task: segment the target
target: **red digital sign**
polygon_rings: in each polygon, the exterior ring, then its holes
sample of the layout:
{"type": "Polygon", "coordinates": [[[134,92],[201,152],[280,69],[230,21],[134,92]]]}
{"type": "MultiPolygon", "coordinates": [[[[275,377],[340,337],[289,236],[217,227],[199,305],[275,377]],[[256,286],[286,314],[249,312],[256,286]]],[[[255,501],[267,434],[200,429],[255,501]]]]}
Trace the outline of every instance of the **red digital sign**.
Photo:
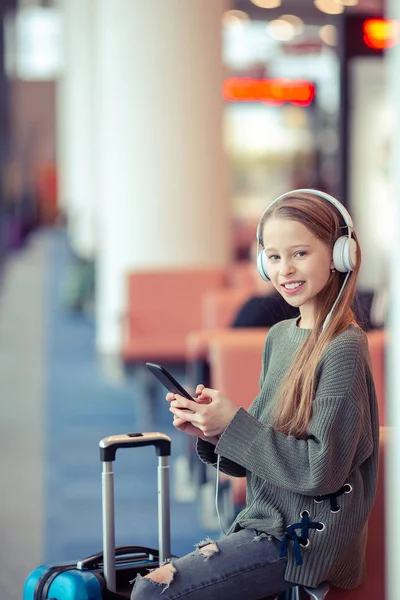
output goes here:
{"type": "Polygon", "coordinates": [[[397,20],[385,19],[368,19],[363,24],[364,43],[368,46],[374,49],[380,50],[393,47],[399,42],[400,34],[400,25],[397,20]]]}
{"type": "Polygon", "coordinates": [[[299,106],[309,106],[315,98],[316,89],[315,84],[309,81],[300,79],[291,80],[289,79],[257,79],[243,77],[245,78],[230,78],[225,80],[223,84],[223,97],[226,101],[233,102],[261,102],[275,106],[279,106],[287,103],[299,106]]]}

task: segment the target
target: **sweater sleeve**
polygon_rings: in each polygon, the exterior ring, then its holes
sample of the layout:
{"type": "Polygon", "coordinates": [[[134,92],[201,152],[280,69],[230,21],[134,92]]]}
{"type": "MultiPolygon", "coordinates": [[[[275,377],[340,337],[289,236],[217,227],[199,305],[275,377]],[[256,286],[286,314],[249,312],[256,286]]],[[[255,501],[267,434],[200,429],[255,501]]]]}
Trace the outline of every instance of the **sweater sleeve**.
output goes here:
{"type": "Polygon", "coordinates": [[[307,495],[321,495],[333,492],[342,486],[353,469],[363,462],[373,451],[372,431],[368,400],[374,392],[373,385],[367,375],[368,365],[365,355],[342,348],[330,356],[322,368],[313,405],[313,412],[308,431],[309,437],[303,441],[275,431],[271,424],[264,424],[242,409],[238,411],[218,442],[215,451],[224,457],[239,464],[249,471],[279,487],[307,495]]]}
{"type": "MultiPolygon", "coordinates": [[[[199,457],[204,463],[209,464],[215,467],[217,466],[217,455],[215,451],[216,447],[212,444],[206,442],[200,438],[197,438],[197,443],[196,450],[199,457]]],[[[222,457],[220,459],[219,470],[224,473],[236,477],[246,477],[246,468],[235,462],[226,458],[222,457]]]]}
{"type": "MultiPolygon", "coordinates": [[[[200,459],[204,462],[217,467],[217,460],[216,447],[212,444],[205,441],[200,438],[197,438],[196,451],[200,459]]],[[[230,460],[221,455],[219,468],[223,472],[229,475],[237,477],[246,477],[246,468],[234,460],[230,460]]],[[[262,388],[263,384],[269,356],[268,349],[268,336],[267,336],[264,347],[261,369],[260,380],[260,389],[262,388]]]]}

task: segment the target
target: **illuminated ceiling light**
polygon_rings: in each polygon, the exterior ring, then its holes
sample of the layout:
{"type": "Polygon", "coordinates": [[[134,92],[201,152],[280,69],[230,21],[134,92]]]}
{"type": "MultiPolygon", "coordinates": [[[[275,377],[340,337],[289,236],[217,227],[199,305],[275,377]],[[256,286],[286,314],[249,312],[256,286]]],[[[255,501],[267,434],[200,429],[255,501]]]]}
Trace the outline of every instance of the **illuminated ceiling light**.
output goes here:
{"type": "Polygon", "coordinates": [[[263,8],[276,8],[280,6],[281,4],[281,0],[251,0],[252,3],[257,6],[263,8]]]}
{"type": "Polygon", "coordinates": [[[270,36],[275,39],[279,41],[290,41],[295,37],[296,33],[295,27],[287,21],[282,19],[277,19],[268,23],[266,28],[270,36]]]}
{"type": "Polygon", "coordinates": [[[245,22],[249,21],[249,16],[246,12],[239,10],[230,10],[225,12],[222,18],[222,22],[224,26],[231,27],[242,26],[245,22]]]}
{"type": "Polygon", "coordinates": [[[280,106],[284,104],[292,104],[296,106],[308,106],[314,101],[316,88],[314,83],[306,80],[297,79],[293,80],[285,79],[255,79],[246,77],[244,78],[232,78],[226,79],[223,83],[222,94],[224,99],[229,102],[263,102],[272,106],[280,106]]]}
{"type": "Polygon", "coordinates": [[[322,41],[326,44],[331,46],[335,46],[337,43],[337,28],[333,25],[328,24],[323,26],[319,29],[319,35],[322,41]]]}
{"type": "Polygon", "coordinates": [[[359,0],[337,0],[339,3],[346,7],[352,6],[356,6],[359,2],[359,0]]]}
{"type": "Polygon", "coordinates": [[[304,29],[304,21],[299,17],[295,15],[290,14],[286,14],[279,17],[278,20],[283,20],[287,22],[294,27],[296,35],[301,34],[304,29]]]}
{"type": "Polygon", "coordinates": [[[400,39],[400,25],[399,21],[391,19],[368,19],[363,23],[364,41],[369,47],[376,49],[381,49],[390,48],[398,44],[400,39]]]}
{"type": "Polygon", "coordinates": [[[322,12],[333,15],[340,14],[344,12],[344,8],[343,4],[341,4],[336,0],[314,0],[315,6],[322,12]]]}

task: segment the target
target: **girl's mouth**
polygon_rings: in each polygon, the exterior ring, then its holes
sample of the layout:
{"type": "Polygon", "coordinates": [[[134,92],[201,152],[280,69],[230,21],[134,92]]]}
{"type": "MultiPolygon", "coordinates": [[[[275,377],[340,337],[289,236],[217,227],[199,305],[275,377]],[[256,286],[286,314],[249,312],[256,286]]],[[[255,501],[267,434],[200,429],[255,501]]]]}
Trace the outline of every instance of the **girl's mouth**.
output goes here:
{"type": "Polygon", "coordinates": [[[281,286],[287,294],[292,295],[293,295],[299,292],[302,288],[305,282],[304,281],[300,281],[295,283],[289,284],[284,284],[281,286]]]}

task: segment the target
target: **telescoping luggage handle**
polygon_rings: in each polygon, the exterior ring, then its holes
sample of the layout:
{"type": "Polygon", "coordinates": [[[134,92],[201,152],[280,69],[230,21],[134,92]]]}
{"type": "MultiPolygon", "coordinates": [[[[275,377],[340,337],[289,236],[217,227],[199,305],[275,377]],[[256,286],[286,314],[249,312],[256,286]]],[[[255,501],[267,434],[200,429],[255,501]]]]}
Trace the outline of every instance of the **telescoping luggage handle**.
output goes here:
{"type": "Polygon", "coordinates": [[[167,435],[157,432],[148,433],[133,433],[110,436],[102,439],[99,444],[100,450],[100,459],[103,463],[102,474],[102,511],[103,533],[103,553],[104,575],[108,589],[112,592],[116,592],[115,538],[114,476],[113,465],[116,455],[116,451],[120,448],[130,448],[144,446],[155,446],[158,459],[158,518],[159,540],[159,556],[160,564],[171,556],[170,541],[170,500],[169,477],[169,457],[171,453],[171,440],[167,435]]]}

